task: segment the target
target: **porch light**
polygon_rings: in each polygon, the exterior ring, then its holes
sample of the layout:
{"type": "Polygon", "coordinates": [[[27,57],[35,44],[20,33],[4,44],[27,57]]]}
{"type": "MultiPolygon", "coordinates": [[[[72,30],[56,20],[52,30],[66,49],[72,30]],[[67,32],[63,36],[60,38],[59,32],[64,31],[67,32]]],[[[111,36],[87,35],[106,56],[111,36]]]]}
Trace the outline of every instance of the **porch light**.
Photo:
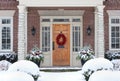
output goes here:
{"type": "Polygon", "coordinates": [[[33,25],[33,28],[31,30],[32,35],[34,36],[36,32],[36,30],[33,25]]]}
{"type": "Polygon", "coordinates": [[[90,35],[91,35],[91,29],[89,25],[87,29],[87,34],[90,35]]]}

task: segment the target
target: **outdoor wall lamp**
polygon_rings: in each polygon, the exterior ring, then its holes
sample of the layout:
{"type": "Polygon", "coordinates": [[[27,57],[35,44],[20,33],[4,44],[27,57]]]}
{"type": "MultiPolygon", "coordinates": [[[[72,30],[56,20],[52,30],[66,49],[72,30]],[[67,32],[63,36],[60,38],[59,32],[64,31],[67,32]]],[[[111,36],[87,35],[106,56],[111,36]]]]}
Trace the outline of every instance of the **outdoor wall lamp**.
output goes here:
{"type": "Polygon", "coordinates": [[[87,34],[90,35],[91,35],[91,31],[92,31],[89,25],[87,29],[87,34]]]}
{"type": "Polygon", "coordinates": [[[31,30],[32,35],[34,36],[36,32],[36,30],[33,25],[33,28],[31,30]]]}

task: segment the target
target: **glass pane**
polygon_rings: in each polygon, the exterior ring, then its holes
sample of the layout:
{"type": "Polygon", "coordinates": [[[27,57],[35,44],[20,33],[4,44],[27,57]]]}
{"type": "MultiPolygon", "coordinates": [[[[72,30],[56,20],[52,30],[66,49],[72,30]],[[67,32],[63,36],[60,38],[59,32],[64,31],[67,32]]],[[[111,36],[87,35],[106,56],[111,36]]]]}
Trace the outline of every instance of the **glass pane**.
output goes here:
{"type": "Polygon", "coordinates": [[[115,31],[115,27],[113,25],[112,27],[112,31],[115,31]]]}
{"type": "Polygon", "coordinates": [[[53,19],[53,22],[69,22],[69,19],[53,19]]]}
{"type": "Polygon", "coordinates": [[[80,21],[79,17],[78,19],[73,19],[72,22],[80,22],[80,21]]]}
{"type": "Polygon", "coordinates": [[[120,48],[120,44],[116,44],[116,48],[120,48]]]}
{"type": "Polygon", "coordinates": [[[112,44],[116,43],[115,42],[115,38],[112,38],[112,44]]]}
{"type": "Polygon", "coordinates": [[[115,43],[114,45],[113,43],[111,48],[115,48],[115,43]]]}
{"type": "Polygon", "coordinates": [[[116,37],[119,37],[119,32],[116,32],[116,37]]]}
{"type": "Polygon", "coordinates": [[[6,24],[6,19],[2,19],[2,24],[6,24]]]}
{"type": "Polygon", "coordinates": [[[9,19],[2,19],[2,24],[10,24],[11,22],[11,20],[9,19]]]}
{"type": "Polygon", "coordinates": [[[8,23],[6,24],[8,24],[12,23],[11,22],[10,18],[9,20],[8,18],[6,22],[8,23]]]}
{"type": "Polygon", "coordinates": [[[42,19],[42,22],[50,22],[50,19],[42,19]]]}

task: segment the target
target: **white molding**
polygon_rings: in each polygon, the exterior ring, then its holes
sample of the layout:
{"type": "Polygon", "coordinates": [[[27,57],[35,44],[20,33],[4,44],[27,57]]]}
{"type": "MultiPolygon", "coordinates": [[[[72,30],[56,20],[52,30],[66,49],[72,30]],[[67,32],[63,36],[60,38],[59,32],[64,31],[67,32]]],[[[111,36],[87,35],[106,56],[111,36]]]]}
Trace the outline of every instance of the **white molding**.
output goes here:
{"type": "Polygon", "coordinates": [[[65,0],[19,0],[19,4],[22,5],[26,5],[28,7],[86,7],[90,6],[93,7],[94,5],[94,7],[98,5],[103,5],[103,1],[105,0],[96,0],[98,1],[94,0],[90,1],[92,0],[69,0],[71,1],[65,0]]]}
{"type": "Polygon", "coordinates": [[[66,10],[62,9],[64,10],[59,9],[57,10],[38,10],[39,15],[44,16],[83,16],[84,12],[84,10],[66,10]]]}
{"type": "Polygon", "coordinates": [[[15,12],[15,10],[0,10],[0,16],[3,17],[7,17],[5,16],[9,17],[7,16],[12,17],[13,17],[15,12]]]}
{"type": "Polygon", "coordinates": [[[111,16],[120,16],[120,10],[107,10],[108,15],[111,16]]]}

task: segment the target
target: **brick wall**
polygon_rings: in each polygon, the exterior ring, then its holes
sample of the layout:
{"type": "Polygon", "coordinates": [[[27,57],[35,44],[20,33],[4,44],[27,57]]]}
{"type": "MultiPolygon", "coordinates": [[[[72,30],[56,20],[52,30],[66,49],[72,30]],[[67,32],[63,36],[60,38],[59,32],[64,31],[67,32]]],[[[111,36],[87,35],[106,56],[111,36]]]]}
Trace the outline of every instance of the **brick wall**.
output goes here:
{"type": "Polygon", "coordinates": [[[27,47],[28,53],[34,45],[37,45],[39,48],[40,44],[40,18],[38,13],[37,10],[32,9],[28,9],[28,31],[27,29],[28,35],[27,33],[28,37],[27,39],[28,43],[28,49],[27,47]],[[32,35],[31,30],[33,27],[33,25],[36,30],[36,32],[34,36],[32,35]]]}

